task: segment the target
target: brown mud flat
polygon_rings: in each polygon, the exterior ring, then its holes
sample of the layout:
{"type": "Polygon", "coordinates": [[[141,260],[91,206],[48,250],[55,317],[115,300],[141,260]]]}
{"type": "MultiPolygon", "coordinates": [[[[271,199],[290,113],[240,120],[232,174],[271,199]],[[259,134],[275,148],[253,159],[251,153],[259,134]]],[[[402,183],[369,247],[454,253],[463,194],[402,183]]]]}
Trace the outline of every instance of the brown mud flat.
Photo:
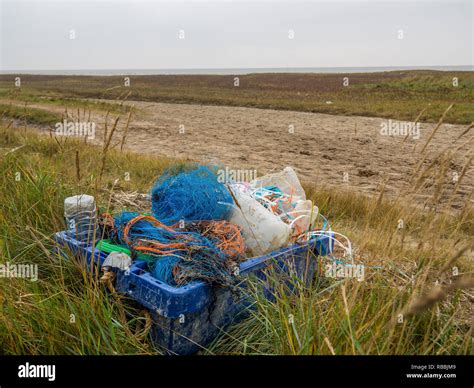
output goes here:
{"type": "MultiPolygon", "coordinates": [[[[414,173],[422,157],[422,150],[436,124],[420,123],[420,138],[382,135],[381,128],[389,123],[387,119],[274,110],[240,107],[210,106],[126,101],[127,106],[133,104],[136,111],[131,120],[125,149],[136,152],[191,161],[216,164],[236,170],[256,170],[259,175],[293,166],[302,181],[331,186],[372,195],[378,195],[383,185],[385,194],[393,198],[408,192],[412,189],[414,173]]],[[[466,129],[466,125],[442,124],[426,148],[426,158],[420,171],[430,165],[441,151],[448,149],[453,153],[444,175],[440,203],[452,202],[454,208],[460,209],[466,201],[470,201],[474,186],[474,172],[472,166],[468,167],[455,195],[456,177],[460,177],[472,150],[472,135],[471,131],[459,138],[466,129]]],[[[435,161],[434,176],[414,195],[405,197],[409,204],[430,205],[430,199],[434,192],[440,167],[435,161]]],[[[96,136],[92,143],[101,144],[103,140],[104,114],[95,112],[90,119],[97,123],[96,136]]],[[[123,114],[115,137],[115,142],[120,142],[126,118],[123,114]]],[[[59,107],[29,105],[45,109],[61,111],[59,107]]],[[[109,129],[114,117],[110,114],[109,129]]],[[[392,126],[396,126],[398,122],[392,120],[392,126]]]]}

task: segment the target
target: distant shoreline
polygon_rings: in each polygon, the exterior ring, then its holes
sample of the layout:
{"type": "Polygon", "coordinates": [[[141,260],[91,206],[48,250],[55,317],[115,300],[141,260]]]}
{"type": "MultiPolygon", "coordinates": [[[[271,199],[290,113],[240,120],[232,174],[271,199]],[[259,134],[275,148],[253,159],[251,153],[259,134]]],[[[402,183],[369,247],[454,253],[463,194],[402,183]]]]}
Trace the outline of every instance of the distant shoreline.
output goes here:
{"type": "Polygon", "coordinates": [[[82,75],[89,76],[109,76],[132,75],[240,75],[253,74],[276,73],[306,73],[321,74],[354,73],[372,73],[396,71],[410,71],[415,70],[438,71],[474,71],[474,66],[470,65],[464,65],[460,66],[409,66],[373,67],[316,67],[260,68],[233,68],[211,69],[98,69],[76,70],[1,70],[0,74],[52,75],[61,75],[78,76],[82,75]]]}

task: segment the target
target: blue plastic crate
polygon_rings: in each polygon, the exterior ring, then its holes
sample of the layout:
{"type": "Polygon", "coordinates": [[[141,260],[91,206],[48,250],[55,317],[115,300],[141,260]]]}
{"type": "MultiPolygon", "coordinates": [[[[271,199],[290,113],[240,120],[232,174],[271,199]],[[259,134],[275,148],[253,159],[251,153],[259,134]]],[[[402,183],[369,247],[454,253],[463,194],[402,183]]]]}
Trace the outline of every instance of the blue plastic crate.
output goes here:
{"type": "MultiPolygon", "coordinates": [[[[213,288],[201,281],[194,281],[182,287],[172,287],[154,278],[146,269],[146,263],[136,260],[128,271],[118,271],[115,288],[119,292],[124,293],[150,311],[153,321],[151,336],[156,346],[171,354],[191,354],[203,349],[231,324],[244,317],[252,301],[242,292],[237,295],[227,288],[213,288]]],[[[244,278],[250,275],[265,279],[265,268],[277,268],[286,273],[290,272],[303,279],[309,280],[313,278],[317,265],[314,255],[324,256],[332,252],[334,243],[330,236],[323,236],[305,243],[289,246],[265,255],[249,259],[240,264],[240,275],[244,278]]],[[[107,254],[82,244],[66,236],[62,231],[56,234],[56,241],[78,255],[85,258],[89,268],[93,258],[96,263],[102,263],[107,254]]],[[[272,293],[266,289],[269,298],[272,293]]]]}
{"type": "Polygon", "coordinates": [[[82,260],[84,260],[88,269],[90,269],[93,264],[97,265],[100,267],[108,254],[100,251],[92,245],[86,242],[82,242],[75,239],[69,236],[66,231],[62,231],[55,234],[54,239],[62,249],[64,254],[65,249],[71,253],[82,260]]]}

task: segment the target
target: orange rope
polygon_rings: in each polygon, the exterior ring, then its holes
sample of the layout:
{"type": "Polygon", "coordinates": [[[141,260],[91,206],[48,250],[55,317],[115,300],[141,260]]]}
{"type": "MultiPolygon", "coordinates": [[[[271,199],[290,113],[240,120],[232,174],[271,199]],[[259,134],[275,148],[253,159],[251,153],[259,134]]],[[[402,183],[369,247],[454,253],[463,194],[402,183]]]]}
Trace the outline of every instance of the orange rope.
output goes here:
{"type": "MultiPolygon", "coordinates": [[[[130,231],[134,224],[142,220],[150,222],[155,226],[167,230],[167,231],[176,233],[175,227],[178,225],[170,227],[164,224],[152,216],[148,216],[140,215],[130,220],[125,226],[123,232],[123,238],[126,244],[134,250],[139,252],[164,255],[189,249],[187,242],[181,242],[165,244],[152,240],[141,239],[137,242],[131,242],[129,236],[130,231]]],[[[245,244],[239,228],[235,225],[226,221],[202,221],[197,224],[206,229],[201,232],[205,237],[208,233],[216,238],[221,242],[216,246],[220,249],[228,256],[232,258],[243,257],[245,250],[245,244]]],[[[189,238],[191,237],[183,233],[182,238],[189,238]]]]}
{"type": "MultiPolygon", "coordinates": [[[[151,216],[140,215],[129,221],[124,228],[123,238],[127,245],[132,249],[139,252],[162,255],[166,255],[180,251],[186,250],[189,246],[184,242],[164,244],[154,240],[150,240],[142,239],[134,243],[130,242],[129,235],[130,231],[133,225],[139,221],[147,221],[158,227],[174,233],[176,232],[173,228],[168,226],[151,216]]],[[[185,238],[190,238],[186,234],[181,236],[185,238]]]]}
{"type": "Polygon", "coordinates": [[[150,216],[141,215],[134,218],[127,223],[124,229],[124,240],[127,244],[127,245],[131,246],[128,235],[132,226],[137,222],[143,220],[149,221],[151,223],[156,226],[164,229],[171,232],[174,232],[174,230],[161,222],[155,218],[151,216],[150,216]]]}
{"type": "Polygon", "coordinates": [[[231,257],[243,256],[245,249],[245,245],[239,228],[235,225],[226,221],[204,221],[199,223],[199,224],[208,228],[206,231],[203,231],[203,235],[211,234],[221,241],[217,246],[220,249],[228,256],[231,257]]]}
{"type": "Polygon", "coordinates": [[[147,253],[152,253],[162,255],[167,255],[178,251],[182,251],[184,249],[169,250],[163,251],[152,247],[144,246],[135,246],[132,248],[136,251],[147,253]]]}

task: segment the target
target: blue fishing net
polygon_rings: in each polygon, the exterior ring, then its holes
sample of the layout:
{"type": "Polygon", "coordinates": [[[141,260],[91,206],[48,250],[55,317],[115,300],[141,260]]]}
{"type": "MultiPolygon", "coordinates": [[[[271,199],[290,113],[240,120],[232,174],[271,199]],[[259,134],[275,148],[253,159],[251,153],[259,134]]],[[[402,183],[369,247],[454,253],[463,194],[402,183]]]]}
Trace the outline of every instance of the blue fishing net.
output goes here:
{"type": "Polygon", "coordinates": [[[183,172],[173,176],[171,172],[165,172],[156,182],[151,192],[152,210],[155,218],[167,225],[171,225],[181,221],[189,221],[220,220],[225,218],[230,210],[233,203],[232,197],[228,190],[223,183],[218,182],[217,177],[213,171],[208,167],[204,166],[197,166],[194,170],[183,172]]]}
{"type": "Polygon", "coordinates": [[[152,276],[156,279],[164,283],[173,286],[177,286],[173,274],[173,270],[175,266],[180,260],[180,258],[175,256],[163,256],[157,260],[151,265],[150,264],[152,276]]]}
{"type": "Polygon", "coordinates": [[[161,227],[146,219],[134,222],[129,228],[127,240],[124,235],[124,231],[128,223],[140,214],[133,212],[124,212],[114,215],[115,229],[115,239],[117,243],[129,247],[132,252],[138,253],[138,259],[146,261],[150,271],[155,278],[173,286],[179,286],[184,285],[194,280],[202,280],[214,285],[233,287],[237,284],[237,278],[232,275],[232,267],[235,263],[217,246],[219,241],[207,238],[194,228],[186,229],[173,229],[161,227]],[[155,246],[159,243],[159,250],[164,253],[147,253],[139,252],[137,247],[150,246],[155,246]],[[170,244],[182,243],[183,247],[177,249],[170,244]]]}

